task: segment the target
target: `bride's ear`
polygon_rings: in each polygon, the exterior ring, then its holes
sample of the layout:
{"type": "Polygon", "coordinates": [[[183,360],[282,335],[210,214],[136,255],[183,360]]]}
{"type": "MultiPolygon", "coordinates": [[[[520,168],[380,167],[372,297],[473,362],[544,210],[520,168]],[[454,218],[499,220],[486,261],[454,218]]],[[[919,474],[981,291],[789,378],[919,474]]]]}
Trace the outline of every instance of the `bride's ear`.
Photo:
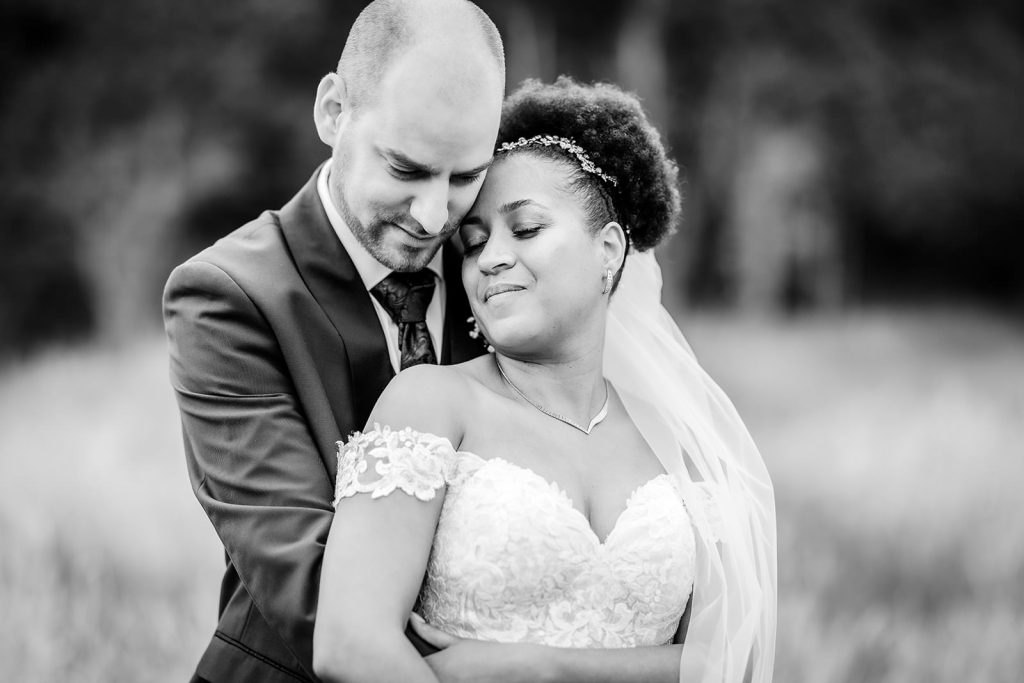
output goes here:
{"type": "Polygon", "coordinates": [[[349,106],[345,81],[341,75],[332,72],[324,76],[319,83],[314,104],[314,122],[320,139],[327,145],[333,148],[349,112],[349,106]]]}
{"type": "Polygon", "coordinates": [[[625,232],[619,223],[613,221],[605,224],[598,235],[599,243],[602,248],[605,267],[611,268],[613,272],[618,272],[626,256],[627,242],[625,232]]]}

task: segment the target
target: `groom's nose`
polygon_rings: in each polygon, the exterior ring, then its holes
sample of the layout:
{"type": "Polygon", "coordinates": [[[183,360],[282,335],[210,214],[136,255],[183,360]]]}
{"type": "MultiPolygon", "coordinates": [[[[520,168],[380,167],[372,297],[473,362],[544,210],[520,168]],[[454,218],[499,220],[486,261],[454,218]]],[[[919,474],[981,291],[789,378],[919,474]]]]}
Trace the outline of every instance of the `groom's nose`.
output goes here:
{"type": "Polygon", "coordinates": [[[410,208],[410,214],[420,225],[424,231],[432,235],[437,235],[443,230],[448,221],[448,184],[440,178],[436,178],[427,183],[423,183],[419,190],[413,198],[410,208]]]}

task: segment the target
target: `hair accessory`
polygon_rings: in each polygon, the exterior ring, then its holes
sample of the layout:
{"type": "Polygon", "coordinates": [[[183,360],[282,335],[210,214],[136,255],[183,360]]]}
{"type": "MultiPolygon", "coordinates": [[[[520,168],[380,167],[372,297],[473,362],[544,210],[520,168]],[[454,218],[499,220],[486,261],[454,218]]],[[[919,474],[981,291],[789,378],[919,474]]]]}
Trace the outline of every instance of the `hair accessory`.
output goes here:
{"type": "Polygon", "coordinates": [[[592,174],[609,183],[613,186],[617,186],[617,178],[602,171],[590,158],[584,149],[577,144],[574,139],[548,135],[536,135],[530,138],[520,137],[517,141],[504,142],[497,148],[496,153],[505,153],[517,148],[532,146],[554,146],[573,156],[584,171],[592,174]]]}
{"type": "Polygon", "coordinates": [[[487,352],[493,354],[495,351],[494,347],[491,345],[483,335],[481,330],[474,316],[469,316],[466,321],[468,323],[472,325],[472,327],[469,332],[469,337],[475,340],[480,339],[484,345],[487,352]]]}
{"type": "Polygon", "coordinates": [[[612,288],[614,275],[612,270],[610,268],[606,270],[606,274],[604,280],[604,286],[602,290],[602,294],[606,294],[610,292],[612,288]]]}

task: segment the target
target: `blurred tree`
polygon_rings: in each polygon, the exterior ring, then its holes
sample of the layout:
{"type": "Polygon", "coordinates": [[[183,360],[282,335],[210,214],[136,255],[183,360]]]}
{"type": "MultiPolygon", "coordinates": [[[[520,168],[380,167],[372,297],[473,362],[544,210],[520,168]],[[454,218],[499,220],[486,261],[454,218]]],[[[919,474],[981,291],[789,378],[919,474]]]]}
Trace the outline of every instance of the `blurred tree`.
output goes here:
{"type": "MultiPolygon", "coordinates": [[[[0,11],[5,39],[0,61],[14,77],[2,103],[0,198],[58,207],[75,237],[70,258],[85,276],[85,293],[93,301],[91,323],[97,335],[111,342],[135,335],[141,326],[159,322],[159,293],[170,266],[255,215],[257,210],[281,204],[297,186],[296,175],[308,174],[321,151],[309,125],[309,102],[320,74],[336,63],[347,27],[358,8],[329,2],[270,3],[233,0],[204,5],[167,3],[160,0],[113,0],[97,5],[79,0],[8,3],[0,11]],[[196,216],[211,216],[193,205],[237,206],[218,226],[191,224],[196,216]]],[[[0,352],[22,335],[16,331],[0,342],[0,352]]],[[[37,270],[26,275],[49,282],[51,271],[37,270]]]]}
{"type": "Polygon", "coordinates": [[[616,82],[626,88],[643,94],[645,108],[653,123],[661,130],[665,130],[670,121],[669,80],[668,52],[666,46],[666,22],[669,5],[668,0],[640,0],[626,5],[623,20],[616,39],[616,82]]]}
{"type": "Polygon", "coordinates": [[[3,266],[0,271],[0,348],[13,352],[24,352],[40,341],[56,338],[68,340],[81,338],[90,328],[94,315],[87,279],[76,263],[75,256],[77,235],[67,219],[48,205],[24,198],[7,197],[4,220],[0,222],[0,242],[3,246],[3,266]]]}
{"type": "MultiPolygon", "coordinates": [[[[606,0],[480,0],[505,36],[510,88],[527,76],[615,80],[638,93],[665,135],[688,178],[685,227],[665,254],[669,288],[684,287],[692,301],[742,301],[759,308],[912,295],[965,292],[994,301],[1024,301],[1024,271],[1017,262],[1022,251],[1024,148],[1013,143],[1024,112],[1024,9],[1006,0],[835,0],[721,0],[715,3],[606,0]]],[[[115,340],[158,318],[159,291],[169,266],[258,213],[285,201],[327,153],[309,125],[309,106],[318,78],[335,65],[348,28],[363,4],[320,0],[178,3],[167,0],[5,0],[0,6],[0,66],[7,77],[0,107],[0,203],[18,224],[3,228],[21,247],[0,251],[0,271],[18,274],[21,291],[66,291],[50,303],[48,327],[26,323],[20,303],[0,305],[0,351],[91,326],[104,338],[115,340]],[[47,252],[65,268],[14,268],[13,260],[47,252]]]]}
{"type": "MultiPolygon", "coordinates": [[[[699,21],[700,32],[683,30],[687,40],[673,40],[673,64],[682,68],[681,80],[691,85],[703,112],[696,124],[676,134],[694,141],[695,215],[701,227],[690,246],[693,262],[689,286],[698,297],[730,300],[760,287],[749,268],[766,266],[737,252],[739,245],[768,244],[776,239],[760,216],[771,215],[778,204],[778,193],[749,179],[748,156],[761,148],[757,136],[782,126],[806,133],[802,145],[813,144],[821,161],[821,178],[809,174],[803,196],[814,197],[833,222],[823,243],[840,245],[841,269],[825,247],[815,271],[837,270],[844,298],[869,299],[899,295],[949,296],[950,291],[970,292],[992,300],[1024,300],[1024,277],[1012,258],[1024,244],[1005,227],[1024,219],[1024,204],[1010,187],[1021,185],[1024,149],[1006,143],[1024,112],[1024,62],[1020,10],[1008,3],[951,1],[940,5],[851,0],[823,5],[805,0],[770,0],[758,3],[727,0],[713,5],[674,6],[676,25],[699,21]],[[737,195],[736,181],[743,176],[746,190],[737,195]]],[[[777,260],[771,280],[790,293],[796,263],[777,260]]],[[[809,299],[830,302],[836,278],[812,279],[825,288],[809,299]]],[[[792,299],[780,293],[777,304],[792,299]]]]}

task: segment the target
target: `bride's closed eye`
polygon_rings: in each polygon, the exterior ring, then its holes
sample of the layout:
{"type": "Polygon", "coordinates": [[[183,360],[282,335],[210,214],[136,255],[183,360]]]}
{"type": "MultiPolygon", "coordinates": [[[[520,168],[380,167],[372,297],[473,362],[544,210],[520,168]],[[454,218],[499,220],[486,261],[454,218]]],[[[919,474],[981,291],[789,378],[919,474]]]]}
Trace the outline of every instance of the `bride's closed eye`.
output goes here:
{"type": "Polygon", "coordinates": [[[511,230],[514,236],[520,239],[528,239],[537,235],[542,230],[548,226],[540,223],[525,223],[513,225],[511,230]]]}
{"type": "MultiPolygon", "coordinates": [[[[481,230],[474,230],[470,231],[464,230],[462,237],[464,249],[464,257],[468,257],[473,255],[482,250],[488,240],[488,234],[481,230]]],[[[512,234],[516,239],[523,240],[534,237],[541,231],[548,226],[543,223],[529,223],[515,224],[510,229],[512,234]]]]}
{"type": "Polygon", "coordinates": [[[486,243],[488,238],[484,235],[468,240],[463,238],[464,252],[464,257],[468,257],[473,255],[482,250],[486,243]]]}
{"type": "Polygon", "coordinates": [[[470,185],[476,182],[482,178],[484,172],[480,171],[475,173],[465,174],[460,174],[451,176],[450,183],[457,185],[470,185]]]}
{"type": "Polygon", "coordinates": [[[460,236],[464,249],[464,258],[472,255],[481,250],[486,243],[488,238],[487,232],[481,227],[477,225],[478,221],[474,220],[473,225],[469,226],[464,224],[460,231],[460,236]]]}

